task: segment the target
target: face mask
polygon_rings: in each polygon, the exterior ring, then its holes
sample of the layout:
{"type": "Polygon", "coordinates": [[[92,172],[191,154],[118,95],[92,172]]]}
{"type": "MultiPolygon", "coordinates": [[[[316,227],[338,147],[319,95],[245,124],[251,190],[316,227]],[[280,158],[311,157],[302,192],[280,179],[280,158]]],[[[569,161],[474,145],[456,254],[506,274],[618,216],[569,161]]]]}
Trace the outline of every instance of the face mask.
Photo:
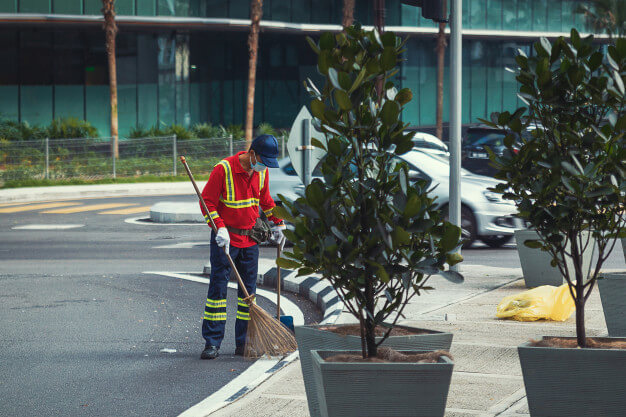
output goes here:
{"type": "Polygon", "coordinates": [[[251,165],[252,169],[258,172],[263,172],[267,167],[261,161],[260,163],[256,157],[256,153],[255,155],[255,163],[251,163],[251,165]]]}

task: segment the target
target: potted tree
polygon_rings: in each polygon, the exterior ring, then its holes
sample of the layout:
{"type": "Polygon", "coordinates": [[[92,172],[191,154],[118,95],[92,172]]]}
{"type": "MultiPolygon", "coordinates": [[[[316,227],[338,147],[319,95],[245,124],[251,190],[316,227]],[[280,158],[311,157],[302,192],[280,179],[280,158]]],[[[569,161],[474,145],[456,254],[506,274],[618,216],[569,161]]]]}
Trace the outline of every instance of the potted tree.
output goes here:
{"type": "Polygon", "coordinates": [[[366,31],[356,24],[335,35],[325,32],[317,43],[308,39],[318,58],[318,69],[327,81],[320,90],[309,79],[306,87],[312,100],[310,105],[314,127],[325,135],[325,143],[313,139],[313,145],[328,151],[321,162],[322,179],[316,179],[306,187],[304,196],[294,201],[283,199],[283,208],[276,212],[294,224],[294,230],[285,234],[295,247],[278,261],[281,267],[296,269],[301,276],[316,272],[331,283],[358,324],[353,326],[303,326],[295,329],[311,416],[358,415],[443,415],[453,365],[449,357],[437,355],[433,363],[372,363],[382,351],[388,358],[390,351],[382,346],[411,351],[432,351],[436,349],[449,349],[453,335],[396,325],[408,302],[428,288],[429,276],[439,274],[455,282],[462,282],[462,275],[444,268],[463,260],[456,251],[460,244],[460,229],[446,221],[428,194],[428,183],[411,176],[407,166],[399,156],[412,150],[412,134],[405,132],[407,125],[401,121],[402,108],[413,98],[410,89],[396,90],[393,81],[405,44],[391,32],[366,31]],[[325,360],[347,350],[357,355],[357,362],[333,362],[325,360]]]}
{"type": "MultiPolygon", "coordinates": [[[[602,265],[619,239],[625,237],[624,197],[626,189],[624,161],[626,157],[624,134],[626,123],[624,85],[626,65],[626,39],[608,47],[608,55],[604,56],[601,45],[593,44],[593,37],[581,38],[576,30],[572,29],[570,42],[560,37],[552,44],[544,38],[534,44],[536,54],[530,58],[522,52],[516,58],[518,66],[517,79],[521,84],[519,97],[528,105],[511,114],[507,112],[493,115],[491,124],[510,129],[511,133],[505,140],[509,150],[501,158],[491,154],[492,161],[500,170],[497,177],[505,182],[495,187],[505,198],[515,201],[520,216],[528,221],[537,232],[539,238],[523,242],[526,246],[540,249],[550,254],[553,264],[566,279],[576,306],[576,337],[563,338],[547,337],[524,344],[518,348],[531,416],[621,416],[626,408],[626,338],[587,338],[585,330],[585,304],[600,276],[602,265]],[[597,246],[597,260],[592,269],[583,267],[583,254],[593,238],[597,246]],[[513,141],[528,125],[537,125],[532,138],[524,140],[519,150],[513,148],[513,141]]],[[[625,291],[619,298],[621,315],[624,310],[625,291]]]]}

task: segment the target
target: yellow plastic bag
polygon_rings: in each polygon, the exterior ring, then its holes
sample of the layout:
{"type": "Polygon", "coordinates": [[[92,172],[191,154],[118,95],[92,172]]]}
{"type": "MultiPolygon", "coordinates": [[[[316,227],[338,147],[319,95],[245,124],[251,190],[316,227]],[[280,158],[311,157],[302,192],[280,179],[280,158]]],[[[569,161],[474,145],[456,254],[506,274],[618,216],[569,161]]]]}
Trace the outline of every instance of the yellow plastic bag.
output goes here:
{"type": "Polygon", "coordinates": [[[575,310],[575,304],[568,287],[568,283],[557,287],[547,285],[538,287],[518,294],[505,297],[497,307],[496,317],[501,318],[506,318],[521,321],[533,321],[543,319],[557,321],[564,321],[568,319],[575,310]]]}

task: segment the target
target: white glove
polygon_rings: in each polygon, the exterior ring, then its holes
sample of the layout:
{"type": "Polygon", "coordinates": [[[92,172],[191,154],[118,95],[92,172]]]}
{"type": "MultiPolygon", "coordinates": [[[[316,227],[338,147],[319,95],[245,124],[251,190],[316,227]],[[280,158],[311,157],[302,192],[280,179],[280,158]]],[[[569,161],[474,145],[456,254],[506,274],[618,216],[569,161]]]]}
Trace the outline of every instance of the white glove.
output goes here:
{"type": "Polygon", "coordinates": [[[273,227],[272,226],[273,240],[279,244],[281,244],[284,238],[283,230],[286,228],[284,224],[282,225],[277,225],[273,227]]]}
{"type": "Polygon", "coordinates": [[[227,253],[228,251],[229,253],[230,239],[229,233],[226,227],[222,227],[218,229],[216,236],[216,242],[219,247],[224,247],[227,253]]]}

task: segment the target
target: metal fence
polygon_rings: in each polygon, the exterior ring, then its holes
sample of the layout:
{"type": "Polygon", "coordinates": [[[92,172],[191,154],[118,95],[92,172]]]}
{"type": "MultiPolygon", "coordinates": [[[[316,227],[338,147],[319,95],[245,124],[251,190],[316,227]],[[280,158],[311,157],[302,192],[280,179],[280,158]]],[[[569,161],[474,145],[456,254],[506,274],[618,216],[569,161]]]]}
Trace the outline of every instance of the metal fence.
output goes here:
{"type": "Polygon", "coordinates": [[[215,164],[221,159],[245,148],[245,140],[241,139],[235,140],[231,137],[196,139],[178,139],[177,136],[119,139],[119,157],[114,159],[111,149],[110,138],[46,139],[13,142],[0,139],[0,182],[30,179],[70,179],[74,178],[89,179],[117,178],[122,177],[186,175],[178,167],[180,155],[185,155],[196,174],[208,174],[215,164]]]}

